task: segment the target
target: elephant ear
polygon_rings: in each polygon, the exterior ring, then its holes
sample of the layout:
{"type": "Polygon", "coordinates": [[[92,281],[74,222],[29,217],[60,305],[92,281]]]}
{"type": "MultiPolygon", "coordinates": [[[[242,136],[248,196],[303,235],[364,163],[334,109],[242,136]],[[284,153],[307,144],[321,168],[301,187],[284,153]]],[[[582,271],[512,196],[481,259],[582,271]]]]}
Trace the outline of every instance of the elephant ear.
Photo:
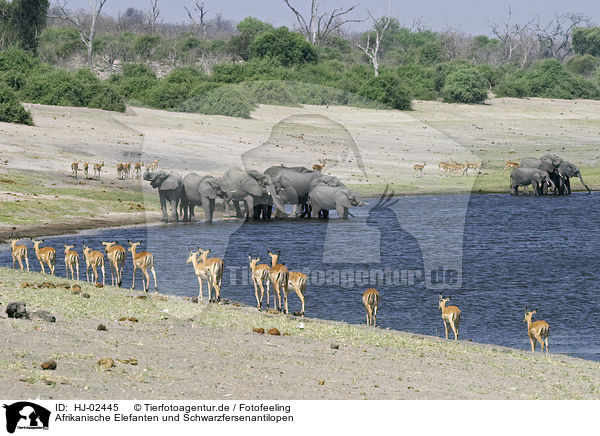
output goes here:
{"type": "Polygon", "coordinates": [[[348,190],[339,189],[337,195],[337,204],[342,206],[346,208],[350,208],[352,206],[351,201],[351,192],[348,190]]]}
{"type": "Polygon", "coordinates": [[[257,181],[251,176],[247,175],[240,180],[240,188],[241,190],[250,194],[254,196],[261,196],[263,193],[261,187],[257,181]]]}
{"type": "Polygon", "coordinates": [[[169,173],[165,173],[162,180],[158,186],[159,190],[174,190],[180,187],[182,182],[180,176],[175,173],[171,172],[169,173]]]}
{"type": "Polygon", "coordinates": [[[299,200],[298,199],[298,195],[296,190],[292,187],[287,187],[287,188],[280,190],[279,189],[278,195],[282,200],[289,204],[297,204],[299,200]]]}

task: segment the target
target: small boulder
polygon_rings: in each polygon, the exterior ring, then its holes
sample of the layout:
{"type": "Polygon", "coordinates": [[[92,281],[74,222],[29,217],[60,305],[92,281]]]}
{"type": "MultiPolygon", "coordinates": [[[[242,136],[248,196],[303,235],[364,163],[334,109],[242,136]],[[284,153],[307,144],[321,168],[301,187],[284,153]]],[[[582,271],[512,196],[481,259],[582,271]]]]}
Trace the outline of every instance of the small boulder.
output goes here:
{"type": "Polygon", "coordinates": [[[131,317],[127,319],[131,322],[133,322],[137,323],[138,321],[138,319],[134,317],[131,317]]]}
{"type": "Polygon", "coordinates": [[[105,286],[101,283],[96,283],[96,288],[102,288],[105,286]]]}
{"type": "Polygon", "coordinates": [[[136,299],[145,300],[148,298],[146,295],[140,295],[136,297],[138,298],[136,299]]]}
{"type": "Polygon", "coordinates": [[[77,284],[75,284],[71,286],[71,291],[73,292],[77,291],[81,291],[81,286],[77,284]]]}
{"type": "Polygon", "coordinates": [[[20,319],[21,318],[28,319],[30,316],[26,309],[26,303],[22,301],[9,303],[6,309],[7,316],[10,318],[20,319]]]}
{"type": "Polygon", "coordinates": [[[57,366],[56,360],[50,359],[41,364],[41,368],[44,370],[55,370],[57,366]]]}
{"type": "Polygon", "coordinates": [[[31,286],[28,282],[22,282],[20,286],[22,287],[20,288],[27,288],[31,286]]]}
{"type": "Polygon", "coordinates": [[[97,365],[107,369],[113,368],[115,365],[114,361],[113,359],[109,357],[104,357],[106,358],[100,358],[97,363],[97,365]]]}
{"type": "Polygon", "coordinates": [[[267,333],[270,335],[275,335],[279,336],[281,335],[280,331],[276,328],[270,328],[267,333]]]}
{"type": "Polygon", "coordinates": [[[323,386],[325,384],[325,380],[319,380],[318,383],[319,385],[323,386]]]}
{"type": "Polygon", "coordinates": [[[32,316],[35,318],[40,319],[44,321],[53,323],[56,322],[56,317],[47,311],[45,310],[39,310],[34,312],[33,311],[32,316]]]}
{"type": "Polygon", "coordinates": [[[199,300],[198,301],[198,297],[192,297],[191,300],[192,303],[197,304],[199,300]]]}
{"type": "Polygon", "coordinates": [[[265,332],[264,328],[253,328],[253,332],[256,333],[260,334],[264,334],[265,332]]]}
{"type": "Polygon", "coordinates": [[[339,349],[339,345],[337,344],[331,344],[330,347],[331,349],[335,349],[335,350],[339,349]]]}
{"type": "Polygon", "coordinates": [[[120,322],[127,320],[127,318],[126,317],[122,317],[117,320],[120,322]]]}
{"type": "Polygon", "coordinates": [[[86,293],[83,293],[81,294],[83,298],[85,298],[89,299],[91,297],[90,294],[86,293]]]}
{"type": "Polygon", "coordinates": [[[97,330],[100,331],[107,331],[107,327],[104,324],[100,324],[97,326],[97,330]]]}

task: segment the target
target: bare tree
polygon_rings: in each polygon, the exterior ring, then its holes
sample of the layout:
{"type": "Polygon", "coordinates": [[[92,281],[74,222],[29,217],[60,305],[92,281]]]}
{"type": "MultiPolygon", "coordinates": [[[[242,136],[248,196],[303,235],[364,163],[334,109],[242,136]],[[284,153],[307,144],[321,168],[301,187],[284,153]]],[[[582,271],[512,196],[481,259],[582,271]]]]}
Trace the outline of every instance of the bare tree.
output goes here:
{"type": "Polygon", "coordinates": [[[500,42],[502,51],[502,59],[503,63],[511,63],[519,60],[522,67],[525,66],[531,57],[531,53],[534,47],[534,39],[532,33],[532,27],[535,20],[533,19],[523,25],[511,23],[512,12],[509,4],[508,9],[508,20],[500,24],[496,23],[490,25],[492,33],[497,37],[500,42]]]}
{"type": "MultiPolygon", "coordinates": [[[[193,13],[186,7],[184,7],[187,12],[189,17],[193,24],[196,29],[199,29],[202,34],[202,39],[206,40],[207,36],[207,31],[206,16],[208,11],[204,2],[201,3],[199,0],[195,0],[195,3],[193,7],[193,13]]],[[[198,31],[195,32],[199,35],[198,31]]]]}
{"type": "Polygon", "coordinates": [[[60,18],[73,24],[79,33],[81,39],[87,50],[88,65],[91,69],[93,65],[93,59],[94,41],[98,19],[99,16],[103,7],[108,0],[88,0],[89,8],[89,16],[92,18],[88,28],[84,11],[79,11],[74,13],[66,8],[66,0],[61,3],[57,3],[56,8],[52,9],[56,11],[61,15],[52,18],[60,18]]]}
{"type": "Polygon", "coordinates": [[[545,26],[543,26],[538,22],[535,28],[535,33],[544,55],[562,61],[568,56],[572,54],[572,47],[571,42],[573,30],[583,24],[589,25],[591,19],[583,15],[574,13],[560,14],[556,13],[554,19],[545,26]]]}
{"type": "Polygon", "coordinates": [[[388,28],[392,20],[391,15],[391,2],[390,0],[388,14],[386,17],[382,17],[378,19],[374,18],[370,11],[368,11],[369,16],[373,24],[373,30],[367,32],[367,40],[364,46],[359,42],[358,45],[370,59],[374,69],[374,74],[377,78],[379,74],[378,70],[379,66],[379,54],[381,46],[381,42],[383,39],[385,32],[388,28]],[[371,45],[371,34],[375,33],[373,45],[371,45]]]}
{"type": "Polygon", "coordinates": [[[333,32],[339,32],[341,27],[346,24],[352,22],[361,22],[365,20],[349,19],[345,16],[353,11],[359,5],[357,4],[345,9],[341,7],[337,8],[330,12],[325,12],[321,13],[319,10],[319,0],[311,0],[310,13],[302,15],[290,2],[290,0],[283,0],[290,10],[295,14],[301,33],[305,36],[306,40],[310,42],[314,45],[319,44],[323,44],[333,32]]]}
{"type": "Polygon", "coordinates": [[[158,18],[160,14],[160,9],[158,3],[159,0],[150,0],[150,8],[147,12],[149,24],[150,24],[151,32],[153,34],[157,33],[156,32],[156,27],[158,18]]]}

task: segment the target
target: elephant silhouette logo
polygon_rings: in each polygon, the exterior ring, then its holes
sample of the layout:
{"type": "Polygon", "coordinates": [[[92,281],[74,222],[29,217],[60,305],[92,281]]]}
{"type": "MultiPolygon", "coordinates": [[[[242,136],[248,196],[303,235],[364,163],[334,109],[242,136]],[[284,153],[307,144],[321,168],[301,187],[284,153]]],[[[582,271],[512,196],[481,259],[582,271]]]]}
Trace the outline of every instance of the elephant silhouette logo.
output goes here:
{"type": "Polygon", "coordinates": [[[51,412],[43,407],[34,403],[22,401],[23,402],[17,402],[10,405],[4,405],[6,417],[6,431],[11,434],[15,432],[16,429],[48,429],[51,412]]]}

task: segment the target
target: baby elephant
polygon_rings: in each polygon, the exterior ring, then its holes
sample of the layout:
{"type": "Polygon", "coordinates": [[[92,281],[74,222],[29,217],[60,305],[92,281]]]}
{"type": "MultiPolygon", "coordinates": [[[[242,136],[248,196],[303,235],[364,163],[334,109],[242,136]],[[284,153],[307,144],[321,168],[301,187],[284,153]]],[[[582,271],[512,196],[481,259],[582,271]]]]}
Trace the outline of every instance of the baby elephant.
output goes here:
{"type": "Polygon", "coordinates": [[[518,195],[518,190],[519,186],[523,186],[526,192],[529,193],[528,186],[531,185],[533,189],[534,195],[540,195],[544,193],[544,182],[553,190],[555,189],[555,185],[551,179],[548,172],[534,168],[526,168],[518,167],[513,169],[510,176],[511,186],[511,195],[518,195]]]}

